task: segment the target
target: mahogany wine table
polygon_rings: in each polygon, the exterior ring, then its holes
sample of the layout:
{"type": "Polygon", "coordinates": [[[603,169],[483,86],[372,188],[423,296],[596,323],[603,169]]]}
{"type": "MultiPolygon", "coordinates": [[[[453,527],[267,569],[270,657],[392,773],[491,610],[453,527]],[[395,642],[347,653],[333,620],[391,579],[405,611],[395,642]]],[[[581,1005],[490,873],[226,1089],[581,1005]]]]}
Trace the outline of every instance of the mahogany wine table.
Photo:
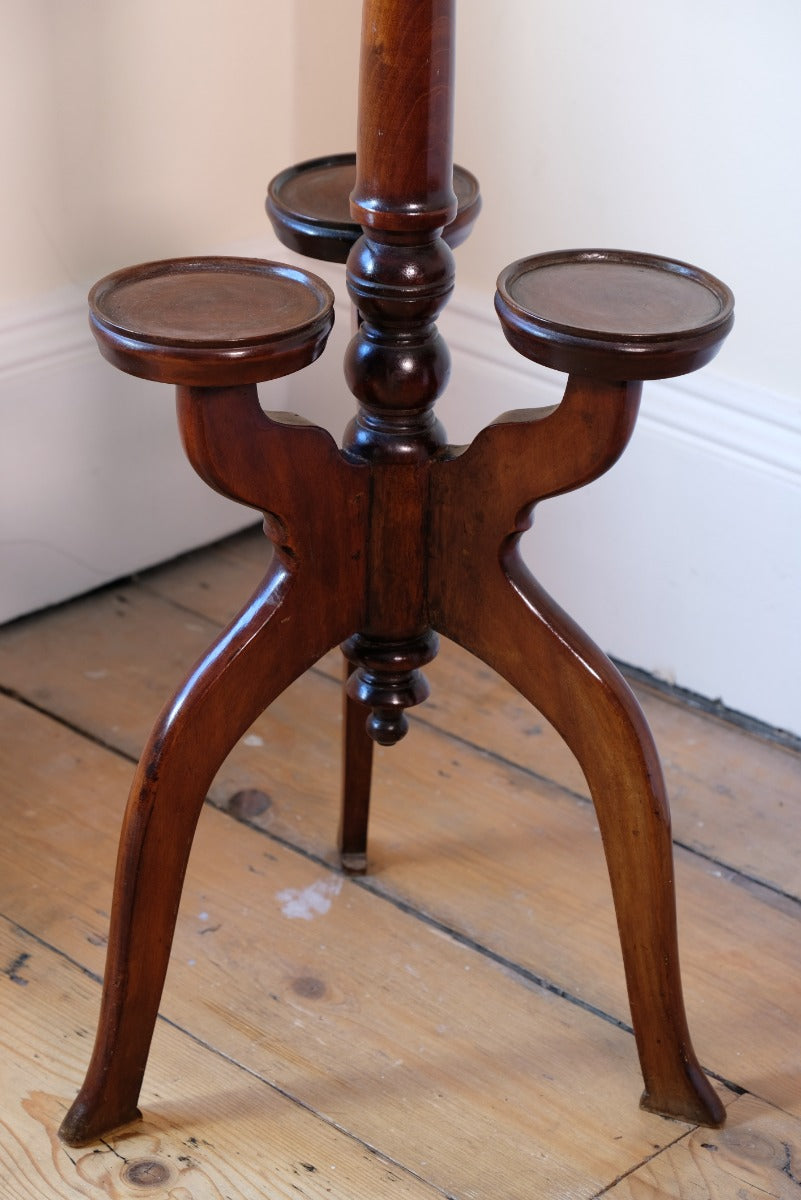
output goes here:
{"type": "Polygon", "coordinates": [[[92,327],[103,355],[121,370],[176,386],[179,426],[189,460],[208,485],[261,512],[276,555],[260,588],[177,691],[158,719],[135,776],[121,836],[100,1022],[86,1081],[60,1128],[65,1142],[78,1145],[134,1118],[168,961],[188,854],[205,794],[221,762],[260,713],[295,679],[339,643],[348,660],[341,850],[345,870],[365,871],[372,743],[394,744],[407,730],[405,711],[429,693],[421,669],[437,652],[437,632],[457,641],[500,673],[551,722],[577,757],[591,789],[609,869],[648,1110],[694,1122],[719,1125],[725,1110],[697,1063],[686,1024],[678,964],[669,809],[654,743],[634,697],[614,666],[524,568],[517,547],[535,504],[600,477],[621,455],[635,426],[642,382],[695,371],[715,355],[733,323],[733,299],[725,284],[695,267],[651,255],[601,250],[570,251],[526,257],[503,270],[495,303],[506,337],[517,352],[569,376],[558,406],[508,413],[483,430],[468,448],[450,446],[432,407],[449,379],[449,354],[435,323],[454,286],[452,246],[466,238],[480,205],[476,180],[452,161],[453,0],[364,0],[357,156],[323,158],[285,171],[271,184],[267,208],[283,242],[309,255],[347,262],[348,287],[360,319],[345,361],[346,379],[359,405],[339,447],[325,431],[301,419],[263,413],[256,384],[301,369],[321,353],[333,321],[333,294],[316,276],[274,263],[226,258],[176,260],[123,269],[96,284],[90,298],[92,327]]]}

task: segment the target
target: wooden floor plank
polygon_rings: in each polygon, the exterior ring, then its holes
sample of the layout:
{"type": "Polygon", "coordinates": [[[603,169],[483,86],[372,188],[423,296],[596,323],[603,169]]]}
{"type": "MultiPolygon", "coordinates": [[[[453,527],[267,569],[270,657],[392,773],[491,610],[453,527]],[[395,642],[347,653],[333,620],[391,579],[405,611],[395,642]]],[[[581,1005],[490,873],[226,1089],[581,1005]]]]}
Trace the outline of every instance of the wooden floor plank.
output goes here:
{"type": "MultiPolygon", "coordinates": [[[[801,897],[801,756],[668,699],[643,686],[634,685],[661,753],[673,809],[675,834],[680,842],[797,897],[801,897]]],[[[432,687],[432,698],[418,711],[421,720],[493,750],[510,761],[554,779],[584,795],[587,788],[577,764],[553,730],[499,676],[456,647],[448,646],[427,671],[432,687]]],[[[145,586],[220,623],[225,623],[254,587],[268,562],[269,547],[259,530],[231,539],[209,555],[188,557],[145,578],[145,586]]],[[[335,657],[324,664],[333,678],[338,677],[339,664],[335,657]]]]}
{"type": "MultiPolygon", "coordinates": [[[[479,953],[458,943],[361,888],[208,807],[200,821],[162,1010],[171,1021],[386,1155],[448,1195],[529,1199],[532,1195],[589,1196],[680,1134],[681,1127],[637,1110],[639,1084],[632,1039],[619,1029],[515,977],[479,953]]],[[[130,771],[121,759],[23,706],[6,701],[0,707],[0,780],[6,837],[0,861],[0,911],[95,973],[101,968],[119,804],[107,802],[130,771]]],[[[70,999],[62,993],[50,1014],[54,1029],[75,1029],[70,999]]],[[[180,1102],[174,1089],[173,1118],[180,1123],[180,1102]]],[[[69,1065],[74,1084],[80,1076],[73,1058],[69,1065]]]]}
{"type": "Polygon", "coordinates": [[[698,1129],[624,1179],[604,1194],[607,1200],[731,1200],[796,1200],[801,1186],[801,1122],[749,1096],[742,1096],[728,1108],[726,1128],[714,1131],[698,1129]]]}
{"type": "Polygon", "coordinates": [[[797,1195],[801,1077],[798,903],[781,892],[797,893],[798,759],[656,696],[650,716],[666,762],[682,837],[740,873],[686,852],[678,855],[684,966],[695,1038],[706,1063],[754,1092],[731,1102],[726,1131],[690,1130],[637,1112],[639,1081],[630,1036],[527,981],[521,971],[548,973],[584,999],[625,1016],[621,969],[596,828],[573,763],[500,681],[452,647],[432,667],[436,692],[407,747],[378,755],[373,856],[375,875],[366,883],[391,902],[331,873],[338,776],[338,655],[293,687],[238,748],[214,785],[217,805],[249,786],[233,809],[252,829],[208,809],[201,821],[164,1002],[173,1026],[161,1022],[143,1093],[147,1123],[84,1153],[59,1148],[53,1132],[85,1068],[100,988],[83,970],[102,971],[111,868],[130,764],[90,740],[99,737],[134,757],[164,697],[259,578],[266,560],[266,543],[246,534],[145,580],[0,630],[0,685],[88,730],[84,737],[12,700],[0,701],[0,907],[38,936],[0,926],[0,1196],[5,1200],[81,1197],[211,1200],[331,1196],[592,1197],[740,1200],[797,1195]],[[389,1151],[383,1162],[331,1121],[389,1151]],[[306,860],[264,836],[259,827],[314,856],[306,860]],[[325,1119],[274,1091],[266,1081],[278,1082],[325,1119]],[[438,922],[462,933],[465,945],[436,930],[438,922]],[[760,889],[749,876],[768,878],[774,890],[760,889]],[[286,915],[305,906],[314,920],[286,915]]]}
{"type": "MultiPolygon", "coordinates": [[[[429,728],[416,730],[414,755],[395,751],[378,756],[372,857],[375,885],[625,1021],[628,1013],[608,887],[592,812],[575,799],[466,746],[445,746],[429,728]]],[[[206,645],[214,626],[130,587],[98,595],[52,615],[47,622],[19,625],[0,636],[0,676],[85,728],[135,754],[171,678],[206,645]],[[33,644],[40,647],[39,660],[32,661],[33,644]]],[[[797,1094],[789,1101],[784,1082],[787,1064],[783,1040],[801,1016],[787,975],[799,957],[799,926],[787,912],[778,913],[759,980],[748,970],[750,945],[762,936],[761,903],[710,864],[680,853],[678,878],[682,917],[682,946],[688,1004],[699,1052],[714,1070],[748,1087],[759,1078],[763,1096],[777,1103],[801,1103],[797,1094]],[[772,1056],[751,1061],[750,1020],[764,1002],[774,1014],[776,1034],[772,1056]],[[722,1030],[717,1016],[721,1002],[737,1001],[738,1019],[722,1030]]],[[[315,854],[333,860],[338,772],[338,684],[310,674],[278,701],[229,760],[214,787],[218,804],[245,787],[260,789],[272,803],[254,822],[315,854]]]]}
{"type": "Polygon", "coordinates": [[[441,1194],[356,1142],[164,1022],[159,1022],[143,1097],[145,1120],[84,1149],[65,1148],[56,1135],[89,1050],[87,1032],[95,1019],[100,987],[51,949],[0,919],[0,963],[18,965],[0,974],[0,1194],[4,1200],[132,1200],[137,1196],[175,1200],[352,1200],[396,1197],[400,1200],[436,1200],[441,1194]]]}
{"type": "MultiPolygon", "coordinates": [[[[138,588],[123,587],[94,598],[98,607],[84,618],[83,609],[67,605],[48,617],[48,629],[40,630],[37,618],[5,629],[0,640],[0,685],[19,687],[35,700],[81,719],[81,705],[74,689],[84,687],[90,711],[102,691],[108,642],[118,659],[127,644],[135,647],[120,682],[153,692],[133,739],[117,698],[106,714],[112,733],[128,752],[136,756],[159,706],[215,635],[217,625],[230,618],[261,577],[270,553],[263,535],[250,532],[220,545],[204,556],[192,555],[145,578],[144,587],[188,608],[152,648],[160,669],[153,674],[145,668],[138,636],[126,632],[132,616],[142,630],[150,620],[153,638],[159,639],[159,607],[148,607],[138,588]],[[53,692],[52,661],[64,667],[63,696],[53,692]],[[25,679],[28,651],[42,642],[33,672],[25,679]]],[[[671,797],[675,835],[681,843],[788,894],[801,898],[801,756],[637,687],[637,692],[660,749],[671,797]]],[[[587,791],[578,765],[550,726],[491,671],[449,643],[428,670],[434,695],[412,718],[461,737],[581,794],[587,791]]],[[[321,664],[333,680],[340,677],[339,655],[335,653],[321,664]]]]}
{"type": "MultiPolygon", "coordinates": [[[[517,965],[626,1022],[628,1013],[610,895],[592,810],[573,796],[464,745],[446,742],[431,728],[418,727],[412,755],[396,750],[379,755],[373,823],[372,887],[423,912],[517,965]]],[[[801,1022],[801,993],[794,983],[801,942],[798,906],[767,893],[754,894],[714,865],[682,851],[677,856],[682,956],[691,1025],[701,1058],[714,1071],[772,1102],[801,1113],[801,1052],[795,1032],[801,1022]],[[759,1013],[768,1014],[769,1037],[755,1041],[752,1027],[759,1013]]],[[[36,700],[133,753],[146,735],[156,682],[164,688],[178,658],[189,660],[208,639],[212,626],[133,588],[83,601],[83,616],[68,607],[52,615],[37,637],[50,668],[32,662],[26,685],[23,663],[31,659],[31,627],[6,631],[0,639],[0,678],[13,677],[36,700]]],[[[338,773],[338,684],[311,673],[286,693],[240,745],[216,781],[213,795],[221,805],[243,788],[257,788],[270,803],[262,813],[250,810],[253,823],[321,858],[333,861],[338,773]]]]}

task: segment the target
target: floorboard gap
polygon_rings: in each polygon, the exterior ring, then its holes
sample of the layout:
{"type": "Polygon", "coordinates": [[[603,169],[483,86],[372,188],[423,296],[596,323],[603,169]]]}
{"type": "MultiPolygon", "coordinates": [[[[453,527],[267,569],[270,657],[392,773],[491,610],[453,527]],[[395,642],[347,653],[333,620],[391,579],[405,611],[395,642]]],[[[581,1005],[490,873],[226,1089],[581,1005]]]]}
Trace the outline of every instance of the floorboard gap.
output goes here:
{"type": "MultiPolygon", "coordinates": [[[[676,704],[746,732],[755,737],[794,752],[799,750],[798,738],[788,742],[782,740],[781,733],[757,722],[745,723],[751,720],[696,695],[660,682],[654,677],[627,664],[618,662],[617,666],[625,676],[676,704]]],[[[442,727],[425,717],[424,709],[409,715],[411,721],[444,738],[508,769],[519,771],[532,780],[554,789],[561,795],[591,807],[592,801],[589,795],[571,788],[525,764],[497,752],[488,747],[442,727]]],[[[704,861],[727,872],[736,881],[763,889],[801,909],[801,899],[776,885],[751,875],[701,850],[689,843],[674,839],[674,845],[704,861]]],[[[214,627],[222,629],[222,625],[190,605],[166,596],[135,576],[132,582],[162,599],[177,609],[207,621],[214,627]]],[[[309,671],[337,687],[341,686],[341,678],[316,664],[309,671]]]]}
{"type": "MultiPolygon", "coordinates": [[[[277,1083],[267,1078],[257,1070],[199,1036],[190,1029],[159,1011],[157,1020],[189,1039],[202,1050],[233,1066],[322,1122],[387,1165],[426,1186],[446,1200],[460,1200],[456,1196],[440,1187],[316,1108],[277,1083]]],[[[69,954],[4,913],[0,913],[0,920],[4,920],[18,935],[31,940],[43,949],[75,968],[98,985],[102,987],[102,977],[69,954]]],[[[108,1145],[103,1138],[98,1138],[102,1145],[108,1145]]]]}
{"type": "Polygon", "coordinates": [[[118,746],[56,712],[36,702],[14,689],[0,684],[0,695],[50,720],[94,745],[135,766],[139,760],[118,746]]]}
{"type": "MultiPolygon", "coordinates": [[[[427,913],[388,893],[372,880],[348,877],[351,882],[391,905],[493,962],[528,983],[537,986],[631,1035],[633,1031],[631,1025],[572,993],[556,983],[501,955],[427,913]]],[[[138,760],[122,750],[30,700],[15,691],[0,685],[1,694],[52,720],[80,736],[134,765],[138,760]]],[[[333,874],[342,873],[323,857],[253,823],[232,815],[222,806],[208,799],[207,802],[232,819],[290,851],[299,855],[333,874]]],[[[728,871],[749,885],[753,885],[774,893],[785,900],[798,903],[795,898],[775,887],[770,887],[706,855],[697,855],[705,860],[728,871]]],[[[690,853],[697,853],[691,848],[687,848],[690,853]]],[[[731,1083],[733,1091],[738,1086],[731,1083]]],[[[85,971],[94,979],[93,973],[85,971]]]]}
{"type": "Polygon", "coordinates": [[[683,1131],[679,1136],[639,1162],[621,1174],[600,1190],[593,1194],[588,1200],[599,1200],[624,1180],[630,1177],[666,1152],[690,1137],[698,1127],[694,1126],[693,1128],[683,1131]]]}

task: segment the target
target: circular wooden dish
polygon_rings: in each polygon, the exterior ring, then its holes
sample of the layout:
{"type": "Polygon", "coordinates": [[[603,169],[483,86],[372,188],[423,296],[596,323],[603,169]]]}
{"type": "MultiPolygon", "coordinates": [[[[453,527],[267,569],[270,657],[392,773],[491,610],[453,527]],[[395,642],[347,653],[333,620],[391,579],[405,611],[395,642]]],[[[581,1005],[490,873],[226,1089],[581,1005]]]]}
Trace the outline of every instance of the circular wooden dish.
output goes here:
{"type": "Polygon", "coordinates": [[[691,372],[715,356],[733,323],[733,296],[727,286],[713,276],[693,266],[654,255],[612,250],[576,250],[537,255],[511,264],[500,274],[495,303],[507,339],[522,355],[557,370],[615,380],[642,380],[671,377],[691,372]]]}
{"type": "Polygon", "coordinates": [[[160,382],[201,386],[228,386],[276,378],[305,366],[321,353],[333,323],[333,292],[320,278],[290,267],[257,259],[225,257],[205,257],[168,260],[143,264],[112,273],[95,284],[89,295],[91,329],[105,358],[128,373],[160,382]]]}
{"type": "MultiPolygon", "coordinates": [[[[356,154],[348,153],[317,158],[286,169],[270,182],[265,207],[278,237],[284,245],[300,253],[321,260],[345,263],[352,246],[361,235],[361,227],[351,219],[349,198],[356,181],[356,154]]],[[[467,237],[480,211],[481,201],[478,181],[469,171],[454,165],[453,184],[458,206],[456,218],[443,232],[444,239],[453,249],[467,237]]]]}

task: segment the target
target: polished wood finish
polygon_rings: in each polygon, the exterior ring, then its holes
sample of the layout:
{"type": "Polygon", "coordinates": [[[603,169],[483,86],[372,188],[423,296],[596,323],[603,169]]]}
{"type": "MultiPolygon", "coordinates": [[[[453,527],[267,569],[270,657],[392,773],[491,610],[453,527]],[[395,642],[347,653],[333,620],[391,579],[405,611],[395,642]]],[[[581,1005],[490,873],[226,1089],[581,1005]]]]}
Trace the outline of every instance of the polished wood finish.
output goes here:
{"type": "Polygon", "coordinates": [[[357,178],[351,197],[351,216],[370,234],[385,233],[421,237],[443,229],[456,217],[456,199],[453,189],[453,156],[454,0],[415,0],[411,5],[395,0],[367,0],[363,3],[357,139],[357,178]]]}
{"type": "MultiPolygon", "coordinates": [[[[255,383],[224,387],[177,387],[178,422],[187,456],[204,481],[222,493],[261,510],[276,551],[272,567],[248,604],[209,650],[161,714],[144,751],[131,790],[120,842],[104,994],[98,1037],[86,1082],[61,1127],[63,1139],[79,1144],[133,1118],[167,967],[182,885],[197,818],[217,768],[255,719],[283,689],[363,621],[366,470],[344,460],[328,433],[301,420],[274,420],[261,409],[255,383]],[[326,521],[320,522],[318,495],[307,487],[309,477],[328,480],[326,521]]],[[[115,303],[111,285],[106,285],[103,304],[126,332],[116,334],[110,323],[95,326],[101,347],[110,358],[115,337],[126,357],[134,345],[136,374],[147,374],[148,354],[153,353],[153,371],[192,376],[197,368],[186,356],[187,324],[182,311],[206,293],[197,286],[206,273],[191,272],[189,300],[181,297],[180,341],[159,340],[155,353],[144,347],[153,330],[132,330],[125,301],[136,273],[123,277],[124,296],[115,303]]],[[[289,306],[287,322],[293,354],[308,355],[319,343],[321,317],[304,325],[306,343],[298,344],[297,312],[307,313],[305,303],[289,306]]],[[[271,311],[267,340],[253,334],[265,375],[272,372],[267,346],[275,346],[284,367],[285,339],[275,335],[275,316],[271,311]]],[[[221,346],[203,346],[206,357],[219,353],[220,370],[230,377],[238,369],[227,338],[221,346]]],[[[227,267],[226,283],[234,283],[231,302],[238,312],[243,299],[239,281],[253,275],[227,267]]],[[[246,379],[255,367],[246,355],[239,368],[246,379]]],[[[317,305],[317,281],[307,285],[317,305]]],[[[170,287],[169,313],[176,302],[170,287]]],[[[205,302],[199,323],[206,322],[205,302]]]]}
{"type": "Polygon", "coordinates": [[[546,717],[574,752],[589,785],[601,831],[614,896],[634,1027],[646,1086],[642,1104],[653,1111],[703,1123],[722,1121],[723,1109],[700,1071],[687,1031],[678,966],[669,809],[656,750],[636,701],[615,668],[526,571],[516,547],[535,499],[554,495],[597,478],[618,458],[633,430],[639,405],[640,384],[587,382],[572,378],[560,406],[540,419],[501,421],[488,429],[437,478],[434,545],[430,583],[433,621],[437,628],[497,670],[546,717]],[[497,487],[497,464],[508,464],[502,488],[497,487]]]}
{"type": "Polygon", "coordinates": [[[153,262],[116,272],[99,281],[90,292],[90,323],[101,352],[115,367],[135,375],[160,382],[185,385],[220,386],[269,380],[295,371],[315,360],[322,351],[333,324],[333,293],[325,282],[306,272],[264,260],[211,257],[153,262]]]}
{"type": "Polygon", "coordinates": [[[431,465],[445,452],[446,436],[432,409],[450,377],[450,355],[435,322],[454,289],[454,257],[440,235],[456,214],[452,157],[453,0],[420,0],[411,7],[384,0],[366,0],[363,9],[357,168],[350,209],[365,231],[348,258],[347,287],[361,321],[345,357],[345,376],[360,408],[345,433],[344,449],[352,458],[371,465],[373,478],[367,556],[374,568],[368,576],[367,621],[343,648],[356,669],[348,680],[348,694],[369,708],[368,732],[379,744],[392,745],[409,729],[404,710],[425,700],[429,690],[419,669],[436,655],[437,642],[427,611],[425,542],[430,516],[429,480],[431,465]]]}
{"type": "MultiPolygon", "coordinates": [[[[270,182],[265,207],[276,234],[284,245],[297,252],[318,260],[345,263],[351,249],[362,234],[361,226],[350,215],[350,196],[356,184],[356,153],[350,153],[313,159],[284,170],[270,182]]],[[[444,229],[442,237],[452,249],[460,245],[469,235],[480,212],[481,200],[478,179],[463,167],[454,164],[453,187],[457,202],[457,215],[444,229]]]]}
{"type": "Polygon", "coordinates": [[[350,209],[364,231],[349,253],[346,282],[360,321],[346,354],[345,375],[359,406],[339,449],[326,432],[297,418],[263,412],[255,383],[297,368],[320,352],[331,323],[330,297],[313,277],[248,261],[134,268],[105,280],[93,296],[94,329],[104,355],[124,370],[177,384],[179,426],[189,460],[208,485],[262,512],[275,559],[252,599],[216,640],[166,706],[147,744],[131,791],[120,846],[101,1019],[86,1083],[61,1126],[63,1139],[77,1145],[134,1116],[168,961],[183,878],[198,815],[215,773],[242,734],[288,685],[339,643],[348,659],[341,853],[344,867],[359,872],[366,866],[371,757],[366,738],[391,746],[408,732],[407,710],[429,695],[423,668],[434,660],[442,632],[492,665],[547,717],[577,757],[595,802],[613,893],[632,1018],[645,1083],[644,1108],[692,1122],[720,1124],[724,1106],[699,1067],[687,1030],[679,971],[669,813],[661,771],[648,727],[628,687],[606,658],[524,569],[516,547],[537,502],[594,481],[615,463],[633,432],[643,379],[691,370],[715,354],[731,325],[731,295],[717,280],[683,264],[607,250],[520,260],[500,276],[497,305],[506,336],[521,353],[569,372],[563,401],[552,408],[506,414],[483,431],[468,448],[450,446],[433,406],[449,381],[450,356],[435,324],[455,285],[453,256],[442,235],[456,213],[451,157],[454,0],[364,0],[357,167],[350,209]]]}
{"type": "Polygon", "coordinates": [[[345,686],[343,690],[343,713],[342,778],[339,832],[337,842],[341,866],[346,873],[352,875],[364,874],[367,870],[367,844],[372,778],[374,741],[368,733],[365,723],[364,708],[360,700],[349,693],[348,684],[355,669],[345,658],[345,686]]]}
{"type": "Polygon", "coordinates": [[[500,274],[495,306],[508,341],[524,356],[554,369],[603,379],[644,381],[678,376],[699,369],[715,356],[732,326],[734,302],[730,289],[717,278],[690,265],[657,256],[622,251],[584,250],[539,255],[513,263],[500,274]]]}

